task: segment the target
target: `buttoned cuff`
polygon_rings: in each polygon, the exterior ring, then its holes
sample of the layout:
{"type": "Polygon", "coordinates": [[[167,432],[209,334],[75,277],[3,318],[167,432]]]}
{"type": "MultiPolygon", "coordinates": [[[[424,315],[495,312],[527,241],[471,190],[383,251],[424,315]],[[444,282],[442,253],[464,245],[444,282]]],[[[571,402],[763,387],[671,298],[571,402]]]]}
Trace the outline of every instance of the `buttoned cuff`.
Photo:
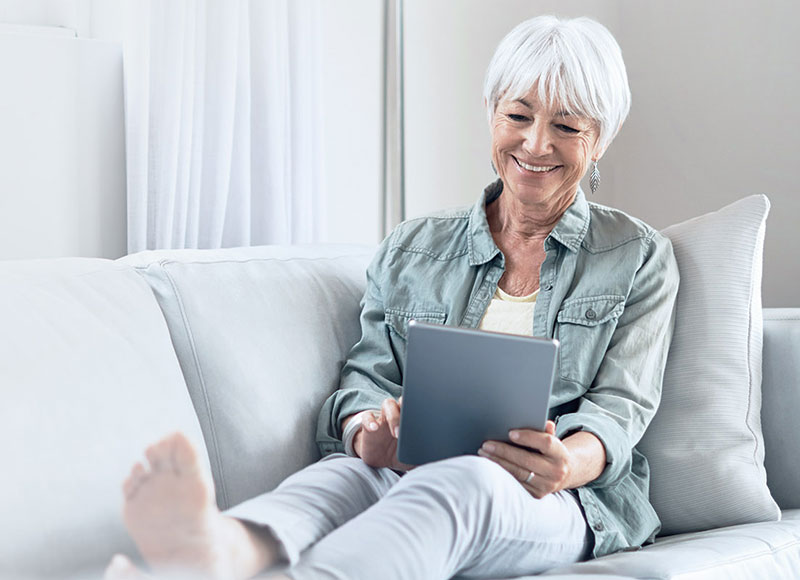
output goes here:
{"type": "Polygon", "coordinates": [[[384,399],[390,395],[371,390],[354,388],[347,388],[336,391],[327,401],[321,412],[317,427],[317,445],[322,455],[326,456],[335,453],[347,453],[342,440],[343,436],[339,428],[340,422],[347,416],[367,410],[380,409],[384,399]]]}
{"type": "Polygon", "coordinates": [[[600,414],[577,412],[560,416],[556,424],[556,436],[561,439],[576,431],[585,431],[597,436],[605,448],[606,458],[606,465],[600,476],[592,482],[588,483],[586,487],[610,487],[617,484],[630,472],[631,464],[631,449],[627,435],[617,422],[610,418],[600,414]]]}

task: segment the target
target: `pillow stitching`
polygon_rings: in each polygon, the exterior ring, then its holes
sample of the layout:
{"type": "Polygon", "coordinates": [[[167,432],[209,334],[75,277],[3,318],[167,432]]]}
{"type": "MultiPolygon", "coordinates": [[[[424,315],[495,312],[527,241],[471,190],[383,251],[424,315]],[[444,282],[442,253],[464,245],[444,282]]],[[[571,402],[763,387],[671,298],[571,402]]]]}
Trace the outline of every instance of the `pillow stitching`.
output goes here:
{"type": "MultiPolygon", "coordinates": [[[[762,212],[758,228],[758,232],[751,259],[751,282],[749,290],[748,303],[748,311],[747,356],[748,378],[748,403],[745,424],[752,437],[754,442],[753,455],[753,463],[759,473],[764,475],[764,463],[759,468],[758,454],[760,447],[758,437],[752,425],[752,404],[754,388],[752,357],[752,347],[753,333],[752,322],[754,314],[753,301],[755,294],[755,282],[753,278],[753,273],[758,267],[757,261],[759,250],[759,244],[764,244],[764,233],[762,230],[764,227],[766,215],[762,212]]],[[[760,285],[761,280],[757,281],[760,285]]]]}
{"type": "Polygon", "coordinates": [[[224,506],[228,508],[228,501],[224,469],[219,448],[211,404],[208,399],[208,395],[204,379],[191,329],[179,291],[172,277],[166,269],[166,263],[162,263],[163,270],[174,292],[181,315],[182,320],[186,329],[192,355],[200,382],[203,399],[207,409],[209,418],[209,427],[214,447],[214,453],[216,457],[216,461],[220,474],[220,480],[219,484],[224,506]]]}

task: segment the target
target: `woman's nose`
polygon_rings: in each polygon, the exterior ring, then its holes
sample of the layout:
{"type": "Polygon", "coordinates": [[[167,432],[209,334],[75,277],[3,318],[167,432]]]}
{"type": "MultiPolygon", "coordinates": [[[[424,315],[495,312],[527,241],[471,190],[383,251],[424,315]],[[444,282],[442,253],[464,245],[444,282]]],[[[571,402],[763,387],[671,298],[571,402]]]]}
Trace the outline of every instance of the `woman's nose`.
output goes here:
{"type": "Polygon", "coordinates": [[[542,156],[550,153],[552,144],[550,138],[547,128],[545,124],[535,120],[528,128],[525,135],[525,141],[523,145],[524,150],[533,156],[542,156]]]}

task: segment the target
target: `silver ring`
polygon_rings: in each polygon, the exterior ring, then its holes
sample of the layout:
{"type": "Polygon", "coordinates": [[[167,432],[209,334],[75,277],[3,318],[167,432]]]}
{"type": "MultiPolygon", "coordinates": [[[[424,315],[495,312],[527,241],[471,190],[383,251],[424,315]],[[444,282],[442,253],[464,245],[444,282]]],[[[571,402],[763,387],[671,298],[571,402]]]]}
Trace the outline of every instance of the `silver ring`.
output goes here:
{"type": "Polygon", "coordinates": [[[531,471],[527,477],[524,481],[524,483],[529,484],[534,477],[534,473],[531,471]]]}

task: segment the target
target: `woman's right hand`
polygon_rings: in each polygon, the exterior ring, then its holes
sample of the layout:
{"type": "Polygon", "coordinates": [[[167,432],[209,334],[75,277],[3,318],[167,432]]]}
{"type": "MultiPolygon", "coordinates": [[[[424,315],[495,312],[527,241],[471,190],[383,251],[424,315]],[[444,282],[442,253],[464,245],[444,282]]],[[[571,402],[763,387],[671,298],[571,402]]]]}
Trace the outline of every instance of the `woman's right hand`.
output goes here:
{"type": "Polygon", "coordinates": [[[397,460],[397,447],[399,431],[400,413],[402,401],[402,396],[399,401],[389,398],[385,399],[379,413],[371,411],[366,411],[362,419],[362,427],[356,434],[353,445],[356,452],[363,461],[372,467],[388,467],[396,470],[407,471],[413,467],[402,463],[397,460]]]}

